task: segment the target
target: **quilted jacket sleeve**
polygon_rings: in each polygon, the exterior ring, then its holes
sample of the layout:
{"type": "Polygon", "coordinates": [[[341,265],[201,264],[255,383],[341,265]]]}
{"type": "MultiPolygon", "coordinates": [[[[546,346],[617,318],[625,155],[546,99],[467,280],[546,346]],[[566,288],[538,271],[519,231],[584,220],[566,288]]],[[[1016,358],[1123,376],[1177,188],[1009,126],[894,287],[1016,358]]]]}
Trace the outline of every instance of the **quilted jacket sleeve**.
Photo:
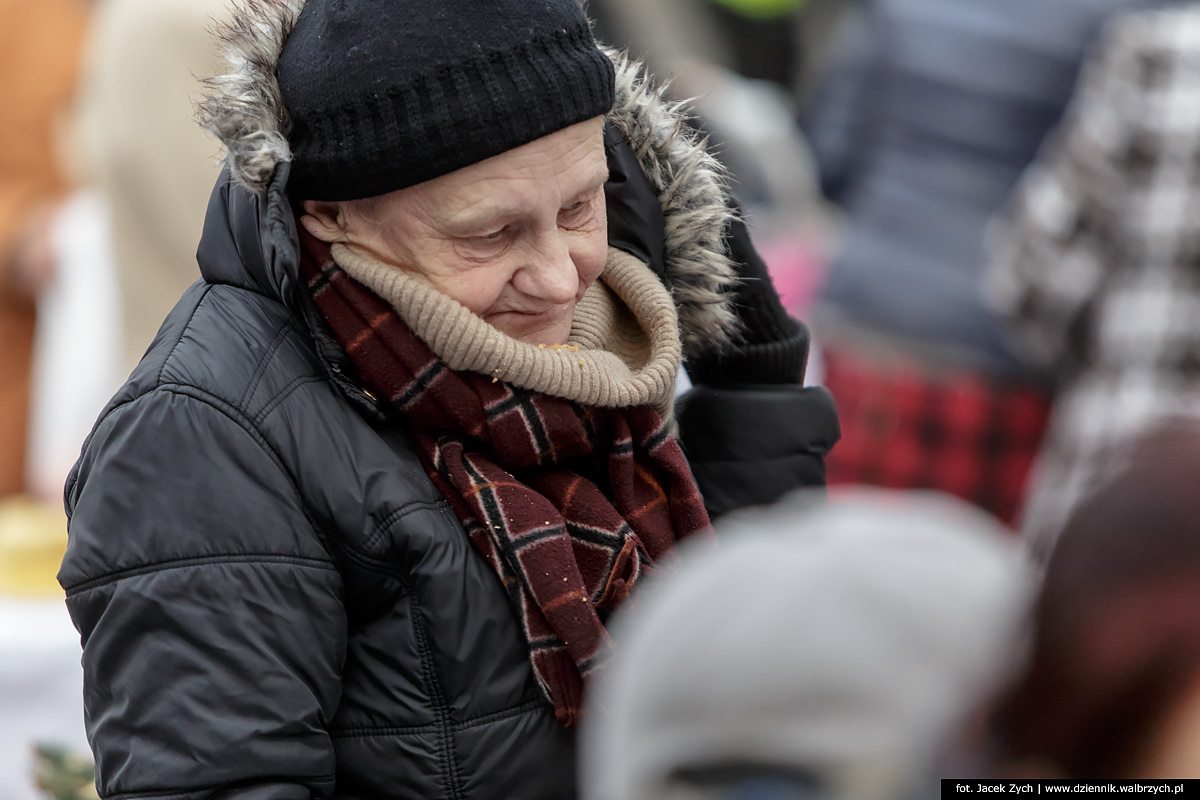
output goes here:
{"type": "Polygon", "coordinates": [[[682,443],[711,517],[715,518],[739,508],[773,503],[794,489],[825,486],[825,457],[841,434],[832,398],[824,388],[791,385],[733,386],[696,385],[680,402],[678,412],[682,443]]]}
{"type": "Polygon", "coordinates": [[[826,485],[825,457],[841,435],[832,395],[822,388],[802,386],[809,349],[809,332],[802,322],[786,317],[764,263],[754,247],[744,222],[734,221],[726,237],[730,255],[739,265],[739,273],[758,283],[751,292],[737,291],[738,317],[756,329],[719,355],[686,364],[695,387],[681,400],[678,410],[680,437],[711,518],[740,508],[773,503],[792,490],[826,485]],[[778,314],[758,312],[739,307],[746,301],[774,305],[778,314]]]}
{"type": "Polygon", "coordinates": [[[1130,256],[1122,230],[1125,223],[1127,199],[1134,186],[1127,168],[1134,165],[1139,145],[1135,124],[1142,105],[1137,45],[1119,21],[1103,37],[1095,58],[1086,66],[1061,127],[1049,139],[1037,161],[1026,172],[1002,218],[997,221],[989,238],[990,264],[985,287],[991,307],[1010,321],[1014,334],[1028,357],[1044,368],[1061,376],[1083,359],[1088,318],[1103,284],[1112,271],[1130,256]]]}
{"type": "Polygon", "coordinates": [[[326,726],[337,705],[347,635],[340,577],[309,520],[287,471],[249,422],[227,405],[196,390],[163,387],[113,410],[98,426],[66,488],[71,540],[59,578],[83,645],[87,732],[97,759],[97,783],[102,798],[194,800],[219,796],[228,800],[306,800],[330,797],[334,783],[334,755],[326,726]]]}

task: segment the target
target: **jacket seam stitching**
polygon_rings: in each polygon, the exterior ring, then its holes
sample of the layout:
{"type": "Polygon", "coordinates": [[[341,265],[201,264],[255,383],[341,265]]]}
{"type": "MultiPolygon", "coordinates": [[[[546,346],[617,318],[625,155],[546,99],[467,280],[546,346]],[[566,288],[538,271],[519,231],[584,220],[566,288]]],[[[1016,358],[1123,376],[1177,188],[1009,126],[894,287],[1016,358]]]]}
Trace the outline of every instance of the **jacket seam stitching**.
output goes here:
{"type": "Polygon", "coordinates": [[[167,392],[191,398],[199,402],[207,404],[245,430],[274,464],[289,485],[296,499],[297,505],[313,532],[328,550],[329,538],[315,519],[307,503],[295,477],[287,468],[283,459],[255,424],[249,419],[244,411],[202,389],[185,384],[164,384],[160,389],[167,392]]]}
{"type": "Polygon", "coordinates": [[[327,382],[328,378],[323,375],[308,375],[295,378],[281,390],[279,394],[260,410],[250,422],[256,426],[261,425],[270,414],[289,398],[291,394],[302,386],[311,383],[327,382]]]}
{"type": "Polygon", "coordinates": [[[411,598],[415,598],[415,593],[409,579],[391,562],[381,559],[374,558],[357,550],[343,541],[339,541],[333,544],[343,556],[355,562],[362,568],[376,574],[391,578],[398,582],[406,594],[411,598]]]}
{"type": "Polygon", "coordinates": [[[436,731],[437,721],[432,721],[421,726],[383,727],[378,728],[364,727],[349,728],[337,731],[330,731],[330,737],[336,739],[352,739],[371,738],[379,736],[413,736],[436,731]]]}
{"type": "MultiPolygon", "coordinates": [[[[413,736],[428,733],[436,730],[437,722],[433,721],[419,726],[383,726],[379,727],[361,726],[330,732],[331,737],[339,739],[366,738],[385,736],[413,736]]],[[[539,709],[545,705],[543,700],[530,700],[511,708],[454,723],[453,728],[457,733],[484,725],[522,716],[539,709]]]]}
{"type": "Polygon", "coordinates": [[[64,588],[66,595],[71,597],[128,578],[195,566],[208,566],[224,564],[271,564],[295,566],[326,571],[338,572],[335,564],[315,558],[264,554],[248,554],[235,556],[210,556],[182,558],[131,567],[110,572],[64,588]]]}
{"type": "Polygon", "coordinates": [[[339,546],[345,556],[362,564],[368,568],[397,580],[407,590],[412,608],[412,619],[411,624],[421,663],[421,674],[431,701],[432,710],[437,718],[430,724],[430,729],[437,737],[439,743],[437,759],[440,773],[444,781],[449,798],[463,798],[461,770],[454,749],[456,728],[438,678],[426,628],[425,617],[416,594],[407,578],[396,568],[395,564],[376,559],[343,543],[339,546]]]}
{"type": "MultiPolygon", "coordinates": [[[[275,465],[293,492],[298,507],[315,535],[327,547],[328,537],[314,518],[294,476],[287,468],[283,460],[258,428],[247,417],[246,413],[225,400],[197,387],[180,383],[164,383],[109,410],[103,419],[107,420],[118,410],[143,400],[159,392],[187,397],[210,407],[244,430],[275,465]]],[[[91,436],[100,427],[99,421],[91,436]]]]}
{"type": "Polygon", "coordinates": [[[239,401],[238,406],[248,406],[248,402],[253,396],[266,373],[266,369],[268,365],[296,325],[296,320],[293,315],[278,332],[261,359],[251,380],[239,401]]]}
{"type": "Polygon", "coordinates": [[[377,540],[397,523],[412,513],[422,510],[441,510],[449,506],[446,500],[429,501],[425,500],[419,500],[406,503],[395,509],[379,522],[372,534],[355,550],[368,551],[375,545],[377,540]]]}
{"type": "Polygon", "coordinates": [[[191,310],[188,319],[186,323],[173,344],[170,352],[164,360],[159,370],[156,380],[157,385],[163,385],[163,376],[168,366],[173,359],[178,348],[189,331],[191,326],[200,307],[208,297],[213,288],[212,284],[206,284],[203,293],[191,310]]]}
{"type": "Polygon", "coordinates": [[[465,720],[456,724],[455,729],[459,732],[483,725],[521,716],[544,707],[545,703],[541,700],[531,700],[514,707],[478,717],[465,720]]]}
{"type": "Polygon", "coordinates": [[[413,628],[417,645],[421,655],[422,670],[433,704],[433,709],[437,718],[434,725],[440,743],[438,759],[442,775],[445,781],[448,796],[452,798],[462,798],[461,780],[454,748],[455,741],[453,723],[434,665],[423,613],[414,596],[412,603],[413,613],[413,628]]]}
{"type": "MultiPolygon", "coordinates": [[[[409,577],[393,561],[379,558],[344,540],[339,540],[334,545],[341,556],[356,562],[363,568],[374,573],[386,576],[397,581],[415,603],[416,594],[409,577]]],[[[429,508],[436,511],[449,520],[452,525],[460,524],[452,512],[448,502],[443,501],[420,501],[404,506],[406,517],[408,511],[414,511],[417,504],[427,504],[429,508]]]]}
{"type": "MultiPolygon", "coordinates": [[[[215,284],[208,283],[190,313],[188,319],[159,370],[155,380],[155,385],[135,396],[127,399],[106,410],[97,420],[81,446],[81,451],[87,450],[102,422],[106,420],[119,410],[147,396],[163,385],[163,374],[190,327],[199,308],[213,288],[215,284]]],[[[65,497],[69,498],[78,482],[78,472],[73,469],[68,478],[64,493],[65,497]]]]}

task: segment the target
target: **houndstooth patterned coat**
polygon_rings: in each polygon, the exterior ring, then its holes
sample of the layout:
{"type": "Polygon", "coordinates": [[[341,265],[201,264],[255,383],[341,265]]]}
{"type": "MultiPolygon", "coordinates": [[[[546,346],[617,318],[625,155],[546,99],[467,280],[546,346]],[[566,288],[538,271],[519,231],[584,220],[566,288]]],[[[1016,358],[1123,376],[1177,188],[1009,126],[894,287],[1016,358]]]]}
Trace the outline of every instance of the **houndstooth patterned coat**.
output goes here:
{"type": "Polygon", "coordinates": [[[1037,162],[1027,171],[995,233],[988,287],[991,303],[1010,318],[1019,340],[1060,380],[1060,390],[1025,512],[1023,528],[1046,551],[1070,512],[1118,452],[1122,442],[1169,416],[1200,416],[1200,7],[1129,14],[1112,22],[1083,76],[1069,112],[1037,162]]]}

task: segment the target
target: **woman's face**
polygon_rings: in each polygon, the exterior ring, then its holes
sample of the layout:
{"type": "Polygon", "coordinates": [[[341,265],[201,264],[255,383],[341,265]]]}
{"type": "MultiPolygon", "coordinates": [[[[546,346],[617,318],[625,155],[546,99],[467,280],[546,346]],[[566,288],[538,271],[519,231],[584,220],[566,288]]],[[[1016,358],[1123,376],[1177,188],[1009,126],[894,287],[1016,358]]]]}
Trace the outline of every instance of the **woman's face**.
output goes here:
{"type": "Polygon", "coordinates": [[[489,159],[417,185],[377,197],[337,203],[306,201],[301,222],[315,237],[327,242],[343,242],[401,270],[417,275],[501,331],[521,341],[538,344],[566,343],[577,301],[602,272],[608,254],[604,186],[608,174],[600,117],[572,126],[489,159]]]}

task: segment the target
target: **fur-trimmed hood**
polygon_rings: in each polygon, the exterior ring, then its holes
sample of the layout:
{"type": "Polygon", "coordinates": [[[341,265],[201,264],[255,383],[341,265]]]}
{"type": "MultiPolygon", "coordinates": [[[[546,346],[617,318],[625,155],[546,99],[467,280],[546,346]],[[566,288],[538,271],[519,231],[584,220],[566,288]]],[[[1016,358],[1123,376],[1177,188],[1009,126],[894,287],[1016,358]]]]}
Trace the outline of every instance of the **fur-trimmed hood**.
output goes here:
{"type": "MultiPolygon", "coordinates": [[[[665,99],[663,87],[654,85],[640,65],[618,51],[603,48],[616,67],[616,101],[606,120],[627,142],[657,197],[664,218],[665,277],[678,306],[685,359],[726,347],[738,333],[731,292],[737,271],[727,255],[723,235],[734,214],[727,194],[724,169],[707,151],[701,138],[686,122],[687,114],[681,104],[665,99]]],[[[280,164],[292,160],[288,139],[291,126],[276,76],[276,67],[283,45],[304,5],[304,0],[241,0],[230,20],[217,32],[226,49],[227,73],[206,80],[210,93],[197,110],[199,122],[225,145],[231,180],[255,196],[265,197],[280,164]]]]}

